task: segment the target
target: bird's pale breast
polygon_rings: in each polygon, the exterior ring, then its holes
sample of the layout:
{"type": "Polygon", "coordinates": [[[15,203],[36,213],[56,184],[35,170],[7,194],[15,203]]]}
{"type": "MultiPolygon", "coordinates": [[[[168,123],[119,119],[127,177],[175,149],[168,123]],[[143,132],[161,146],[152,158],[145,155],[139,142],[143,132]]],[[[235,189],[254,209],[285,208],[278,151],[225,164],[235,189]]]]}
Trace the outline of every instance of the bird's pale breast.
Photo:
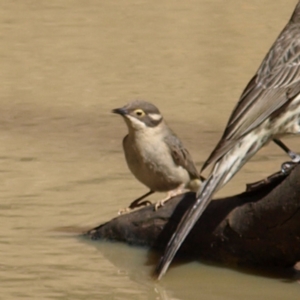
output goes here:
{"type": "Polygon", "coordinates": [[[123,144],[126,160],[129,168],[136,178],[141,182],[152,190],[157,191],[168,191],[176,188],[183,183],[186,184],[190,181],[190,177],[187,171],[182,167],[175,164],[167,144],[164,142],[163,137],[159,132],[155,132],[153,130],[141,133],[135,136],[128,136],[124,139],[123,144]]]}

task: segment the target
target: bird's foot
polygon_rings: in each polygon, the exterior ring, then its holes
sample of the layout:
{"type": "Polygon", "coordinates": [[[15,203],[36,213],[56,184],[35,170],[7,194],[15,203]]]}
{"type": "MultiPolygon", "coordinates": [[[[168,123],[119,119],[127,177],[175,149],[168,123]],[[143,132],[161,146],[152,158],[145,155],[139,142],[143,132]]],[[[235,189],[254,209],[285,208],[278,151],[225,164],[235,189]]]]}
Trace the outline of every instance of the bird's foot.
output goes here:
{"type": "Polygon", "coordinates": [[[154,191],[150,190],[150,191],[141,196],[132,202],[129,206],[129,207],[122,209],[119,210],[118,215],[119,215],[130,212],[132,210],[139,207],[150,205],[152,205],[152,203],[148,200],[140,201],[142,200],[148,196],[154,193],[154,191]]]}
{"type": "Polygon", "coordinates": [[[120,215],[131,212],[133,210],[136,208],[140,208],[140,207],[152,205],[153,204],[149,201],[148,200],[144,201],[140,203],[134,205],[130,205],[129,207],[121,209],[118,211],[118,215],[120,215]]]}
{"type": "Polygon", "coordinates": [[[166,202],[172,198],[170,197],[168,198],[166,198],[161,200],[156,203],[155,202],[154,209],[156,211],[161,207],[163,207],[166,202]]]}
{"type": "Polygon", "coordinates": [[[295,167],[299,162],[300,161],[296,161],[292,160],[294,161],[289,161],[282,164],[281,167],[281,171],[284,175],[288,175],[295,167]]]}
{"type": "Polygon", "coordinates": [[[166,197],[163,199],[157,202],[154,207],[154,209],[156,212],[159,208],[164,206],[164,204],[172,198],[182,193],[183,189],[183,186],[180,186],[180,187],[174,190],[168,192],[166,197]]]}
{"type": "Polygon", "coordinates": [[[118,215],[122,215],[131,211],[133,209],[131,209],[129,207],[120,209],[119,208],[118,215]]]}

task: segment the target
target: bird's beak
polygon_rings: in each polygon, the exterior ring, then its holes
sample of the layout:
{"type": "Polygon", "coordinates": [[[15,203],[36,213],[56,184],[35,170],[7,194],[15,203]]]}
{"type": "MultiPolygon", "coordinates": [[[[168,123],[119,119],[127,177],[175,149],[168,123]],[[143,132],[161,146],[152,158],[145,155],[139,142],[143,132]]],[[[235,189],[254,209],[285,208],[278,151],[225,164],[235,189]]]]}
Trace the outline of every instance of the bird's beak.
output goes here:
{"type": "Polygon", "coordinates": [[[112,110],[112,113],[118,114],[124,116],[129,113],[128,112],[124,107],[122,108],[117,108],[112,110]]]}

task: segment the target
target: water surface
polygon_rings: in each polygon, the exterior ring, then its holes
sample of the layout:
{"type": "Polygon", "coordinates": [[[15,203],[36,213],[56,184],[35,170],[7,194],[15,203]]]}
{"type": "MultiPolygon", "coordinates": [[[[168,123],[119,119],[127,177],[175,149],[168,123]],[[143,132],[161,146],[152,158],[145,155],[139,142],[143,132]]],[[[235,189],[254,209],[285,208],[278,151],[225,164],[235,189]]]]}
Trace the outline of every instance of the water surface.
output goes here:
{"type": "MultiPolygon", "coordinates": [[[[146,190],[127,170],[120,142],[126,131],[123,121],[110,113],[111,109],[138,98],[153,102],[160,108],[169,124],[181,138],[192,154],[199,168],[218,140],[232,109],[244,87],[256,70],[265,54],[289,18],[295,5],[296,0],[210,1],[206,0],[166,1],[127,0],[123,1],[57,1],[4,1],[0,2],[0,58],[1,62],[0,75],[0,174],[1,214],[0,251],[2,258],[0,265],[1,299],[217,299],[299,299],[299,284],[282,279],[247,274],[225,268],[205,265],[197,262],[172,267],[161,283],[154,282],[150,276],[153,266],[148,260],[147,250],[114,243],[90,242],[77,238],[77,234],[57,231],[57,227],[89,228],[114,217],[117,211],[146,190]]],[[[286,157],[275,145],[269,145],[255,156],[219,195],[242,191],[246,183],[260,179],[277,170],[286,157]]],[[[298,139],[288,139],[289,146],[297,149],[298,139]]],[[[161,195],[154,195],[151,200],[161,199],[161,195]]]]}

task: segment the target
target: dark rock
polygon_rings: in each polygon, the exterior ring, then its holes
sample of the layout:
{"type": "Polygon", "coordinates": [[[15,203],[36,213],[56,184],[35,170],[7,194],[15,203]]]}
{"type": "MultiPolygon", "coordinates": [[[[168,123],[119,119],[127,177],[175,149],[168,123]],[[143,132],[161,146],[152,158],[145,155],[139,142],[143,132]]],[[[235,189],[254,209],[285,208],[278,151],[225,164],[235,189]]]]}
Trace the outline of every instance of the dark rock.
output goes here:
{"type": "MultiPolygon", "coordinates": [[[[300,164],[286,176],[276,176],[271,180],[255,189],[235,196],[212,201],[202,216],[198,221],[183,244],[179,252],[180,255],[224,263],[242,265],[290,267],[300,260],[300,164]]],[[[91,230],[85,234],[92,239],[103,239],[120,241],[134,245],[145,246],[162,251],[169,240],[182,216],[195,199],[195,193],[187,193],[173,199],[165,204],[165,206],[155,211],[153,206],[148,206],[125,215],[118,216],[110,221],[91,230]]]]}

